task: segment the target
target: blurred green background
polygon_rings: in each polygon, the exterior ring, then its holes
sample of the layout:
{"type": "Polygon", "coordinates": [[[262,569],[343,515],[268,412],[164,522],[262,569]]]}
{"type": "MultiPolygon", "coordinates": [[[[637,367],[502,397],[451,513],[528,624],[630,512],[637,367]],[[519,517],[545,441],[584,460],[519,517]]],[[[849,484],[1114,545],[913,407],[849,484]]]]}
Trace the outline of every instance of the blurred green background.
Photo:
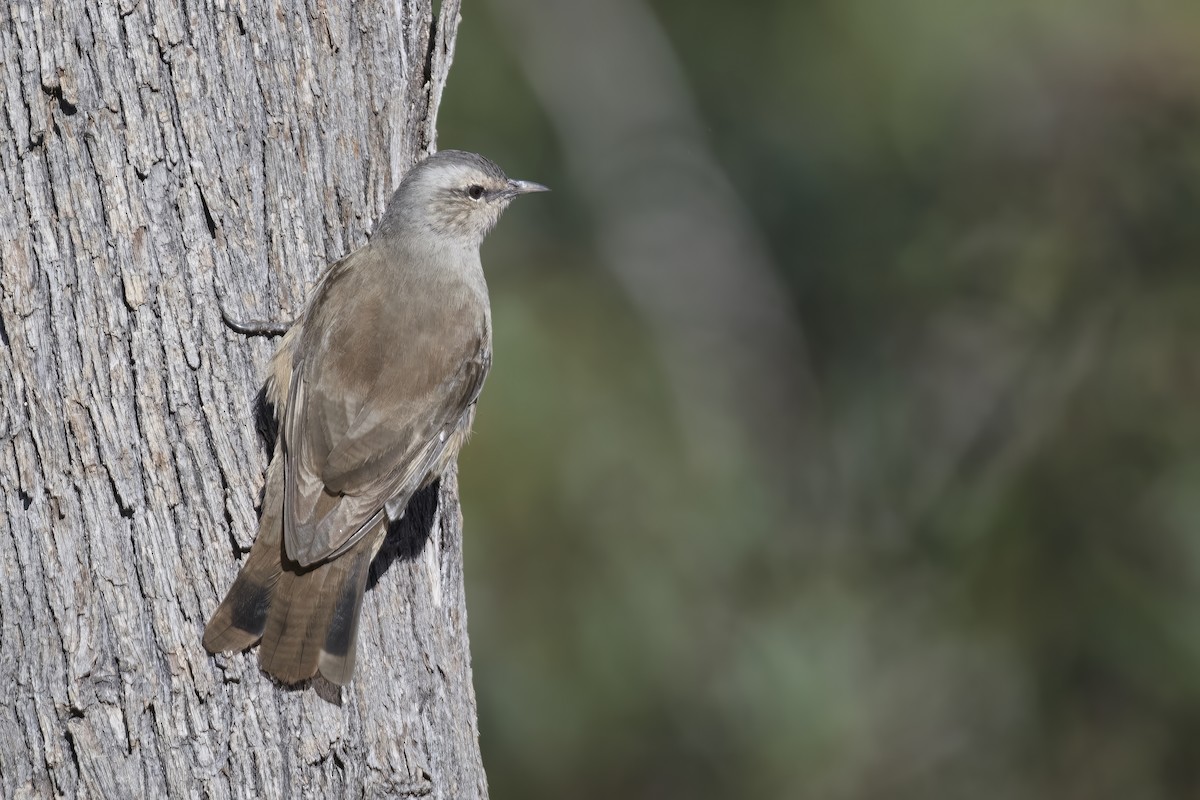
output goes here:
{"type": "Polygon", "coordinates": [[[677,0],[498,0],[467,4],[440,123],[440,145],[484,151],[516,176],[548,183],[555,193],[518,202],[484,249],[494,301],[496,359],[462,465],[469,611],[483,750],[494,798],[1200,798],[1200,5],[1191,0],[785,0],[739,4],[677,0]]]}

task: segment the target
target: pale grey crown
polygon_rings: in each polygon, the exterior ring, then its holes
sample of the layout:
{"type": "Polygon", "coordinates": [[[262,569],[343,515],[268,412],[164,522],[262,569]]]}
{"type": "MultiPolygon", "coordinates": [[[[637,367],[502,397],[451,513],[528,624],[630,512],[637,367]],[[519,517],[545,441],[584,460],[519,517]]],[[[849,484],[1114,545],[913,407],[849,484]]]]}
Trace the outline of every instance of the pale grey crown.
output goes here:
{"type": "Polygon", "coordinates": [[[399,235],[440,237],[442,244],[478,247],[512,200],[520,194],[548,190],[540,184],[510,179],[498,165],[481,155],[460,150],[446,150],[431,155],[407,173],[389,203],[373,237],[399,235]]]}

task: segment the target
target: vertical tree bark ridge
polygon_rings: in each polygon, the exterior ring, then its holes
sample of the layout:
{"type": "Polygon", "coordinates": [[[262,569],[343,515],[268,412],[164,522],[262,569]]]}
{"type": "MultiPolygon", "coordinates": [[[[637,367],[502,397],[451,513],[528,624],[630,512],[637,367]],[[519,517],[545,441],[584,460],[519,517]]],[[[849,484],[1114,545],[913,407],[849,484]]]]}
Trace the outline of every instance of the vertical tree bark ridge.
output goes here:
{"type": "Polygon", "coordinates": [[[339,708],[314,691],[282,689],[258,671],[254,654],[211,658],[200,647],[201,630],[253,539],[266,452],[255,426],[254,399],[274,343],[233,334],[222,324],[216,295],[239,317],[294,317],[322,267],[362,243],[404,168],[434,143],[436,112],[453,52],[460,3],[443,0],[436,24],[429,0],[300,5],[62,0],[55,3],[10,3],[0,11],[0,529],[0,796],[201,797],[382,796],[487,797],[476,730],[462,586],[461,527],[454,476],[443,482],[429,541],[397,543],[364,607],[357,675],[339,708]]]}

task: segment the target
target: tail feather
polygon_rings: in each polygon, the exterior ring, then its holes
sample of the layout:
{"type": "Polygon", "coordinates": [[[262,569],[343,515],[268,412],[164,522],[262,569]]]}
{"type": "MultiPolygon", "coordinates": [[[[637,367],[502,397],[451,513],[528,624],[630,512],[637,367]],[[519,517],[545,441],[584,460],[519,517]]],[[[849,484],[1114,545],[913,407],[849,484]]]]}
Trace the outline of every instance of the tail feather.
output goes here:
{"type": "Polygon", "coordinates": [[[260,639],[265,628],[274,587],[273,581],[258,582],[247,578],[243,571],[206,627],[203,639],[203,646],[211,653],[228,651],[243,650],[251,646],[260,639]]]}
{"type": "Polygon", "coordinates": [[[284,566],[280,497],[281,468],[273,461],[269,471],[259,533],[243,568],[206,628],[203,645],[211,652],[246,649],[261,639],[259,658],[262,669],[285,683],[296,683],[320,673],[328,680],[341,686],[349,682],[354,670],[358,622],[371,562],[386,536],[386,523],[381,523],[342,555],[304,570],[289,562],[284,566]]]}
{"type": "Polygon", "coordinates": [[[247,649],[260,639],[264,631],[276,586],[282,574],[282,532],[280,499],[283,473],[281,458],[272,459],[268,470],[258,534],[246,561],[226,596],[207,625],[203,640],[204,647],[212,653],[247,649]]]}
{"type": "Polygon", "coordinates": [[[332,612],[319,661],[320,673],[332,682],[341,685],[348,683],[353,673],[356,659],[356,645],[359,619],[371,563],[386,533],[386,524],[381,524],[378,531],[366,537],[377,540],[375,544],[353,553],[348,553],[342,558],[348,562],[346,579],[332,608],[332,612]]]}
{"type": "Polygon", "coordinates": [[[319,651],[311,643],[310,629],[321,610],[319,603],[323,600],[323,584],[330,571],[330,565],[323,564],[299,574],[288,572],[283,574],[269,615],[259,651],[260,668],[287,683],[294,683],[312,676],[317,672],[319,651]]]}
{"type": "Polygon", "coordinates": [[[262,640],[259,656],[261,668],[285,682],[293,683],[313,676],[318,672],[331,682],[344,686],[352,677],[356,650],[357,626],[371,561],[387,530],[381,525],[341,556],[303,571],[284,570],[275,591],[262,640]]]}

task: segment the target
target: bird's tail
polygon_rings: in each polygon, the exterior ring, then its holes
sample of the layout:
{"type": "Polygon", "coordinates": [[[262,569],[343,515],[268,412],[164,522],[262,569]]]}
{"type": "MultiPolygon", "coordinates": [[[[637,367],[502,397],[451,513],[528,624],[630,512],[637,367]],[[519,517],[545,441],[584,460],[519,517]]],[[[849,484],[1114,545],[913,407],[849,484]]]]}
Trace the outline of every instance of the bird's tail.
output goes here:
{"type": "Polygon", "coordinates": [[[371,562],[386,533],[386,522],[378,526],[342,555],[305,569],[285,563],[282,536],[282,466],[278,457],[269,466],[258,535],[248,557],[232,587],[206,627],[203,643],[209,653],[245,649],[262,639],[259,657],[262,669],[287,684],[313,677],[318,671],[331,682],[341,685],[349,682],[354,670],[358,621],[371,562]]]}

